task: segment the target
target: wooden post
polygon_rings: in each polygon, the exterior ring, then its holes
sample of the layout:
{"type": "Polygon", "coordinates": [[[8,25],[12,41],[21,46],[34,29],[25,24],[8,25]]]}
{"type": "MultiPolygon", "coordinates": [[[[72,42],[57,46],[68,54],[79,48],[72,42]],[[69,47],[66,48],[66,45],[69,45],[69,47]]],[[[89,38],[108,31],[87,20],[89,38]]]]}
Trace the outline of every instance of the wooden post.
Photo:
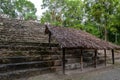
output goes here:
{"type": "Polygon", "coordinates": [[[51,33],[49,31],[49,41],[48,39],[49,45],[50,50],[51,48],[51,44],[50,46],[51,40],[51,33]]]}
{"type": "Polygon", "coordinates": [[[81,51],[80,55],[80,59],[81,71],[83,70],[83,51],[81,49],[80,53],[81,51]]]}
{"type": "Polygon", "coordinates": [[[107,57],[106,50],[104,50],[104,55],[105,61],[105,65],[106,67],[107,63],[106,60],[107,62],[106,57],[107,57]]]}
{"type": "Polygon", "coordinates": [[[94,66],[96,69],[97,65],[97,50],[95,50],[94,61],[94,66]]]}
{"type": "Polygon", "coordinates": [[[65,74],[65,48],[62,48],[62,64],[63,74],[65,74]]]}
{"type": "Polygon", "coordinates": [[[114,50],[112,48],[112,64],[116,63],[115,62],[114,55],[114,50]]]}

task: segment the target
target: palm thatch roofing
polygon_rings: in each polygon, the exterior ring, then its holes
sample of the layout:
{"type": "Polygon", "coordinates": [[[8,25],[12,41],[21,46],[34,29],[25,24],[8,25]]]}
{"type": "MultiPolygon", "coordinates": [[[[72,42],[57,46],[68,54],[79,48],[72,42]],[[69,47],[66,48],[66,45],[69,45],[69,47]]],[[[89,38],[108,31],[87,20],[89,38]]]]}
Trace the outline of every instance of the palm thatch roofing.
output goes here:
{"type": "Polygon", "coordinates": [[[0,18],[0,42],[45,42],[43,43],[48,42],[48,36],[44,34],[45,26],[38,23],[39,22],[31,21],[26,21],[18,19],[5,18],[1,17],[0,18]]]}
{"type": "Polygon", "coordinates": [[[120,49],[120,46],[118,46],[109,42],[107,42],[96,37],[84,31],[74,29],[70,28],[60,27],[55,27],[48,25],[46,25],[46,28],[45,33],[51,33],[51,34],[57,41],[62,48],[74,48],[89,49],[120,49]]]}

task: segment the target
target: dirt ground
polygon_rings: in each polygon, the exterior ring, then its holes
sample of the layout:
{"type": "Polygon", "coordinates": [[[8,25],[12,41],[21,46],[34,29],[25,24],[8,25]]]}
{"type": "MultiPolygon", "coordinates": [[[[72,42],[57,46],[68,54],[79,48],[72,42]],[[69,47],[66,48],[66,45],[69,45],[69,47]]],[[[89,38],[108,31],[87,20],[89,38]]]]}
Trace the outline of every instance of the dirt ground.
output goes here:
{"type": "Polygon", "coordinates": [[[40,75],[28,78],[20,79],[18,80],[120,80],[120,64],[118,63],[117,62],[114,66],[110,66],[99,68],[97,68],[93,70],[93,69],[88,71],[87,69],[87,73],[84,69],[84,71],[74,70],[70,71],[66,71],[66,74],[64,75],[60,73],[62,72],[56,73],[52,73],[40,75]]]}
{"type": "Polygon", "coordinates": [[[38,75],[40,76],[31,77],[27,79],[19,79],[22,80],[120,80],[120,68],[110,68],[112,69],[101,70],[103,71],[99,70],[93,72],[89,72],[80,74],[73,74],[69,75],[69,74],[64,75],[52,74],[38,75]]]}

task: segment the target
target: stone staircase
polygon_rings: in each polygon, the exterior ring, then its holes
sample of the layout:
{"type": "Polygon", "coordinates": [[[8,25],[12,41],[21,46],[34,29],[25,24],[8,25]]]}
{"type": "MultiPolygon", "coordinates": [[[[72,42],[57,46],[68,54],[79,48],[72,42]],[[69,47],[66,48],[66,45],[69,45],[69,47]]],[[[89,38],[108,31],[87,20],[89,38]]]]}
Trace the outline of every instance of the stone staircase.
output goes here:
{"type": "Polygon", "coordinates": [[[39,74],[46,72],[52,72],[53,70],[52,68],[54,65],[55,60],[58,60],[57,56],[60,55],[60,51],[58,50],[56,52],[56,49],[60,49],[57,47],[59,47],[58,44],[52,43],[50,45],[47,43],[39,43],[23,42],[5,42],[7,43],[3,42],[5,43],[0,43],[0,56],[1,54],[0,59],[0,80],[8,80],[9,77],[9,80],[13,80],[13,79],[23,75],[24,74],[23,78],[26,74],[26,76],[31,75],[35,75],[32,73],[41,73],[39,74]],[[50,48],[49,46],[51,46],[51,50],[50,48]]]}
{"type": "MultiPolygon", "coordinates": [[[[62,67],[61,63],[62,59],[61,50],[58,44],[54,43],[49,44],[47,43],[23,42],[0,42],[0,75],[0,80],[8,80],[9,77],[9,80],[14,80],[12,79],[17,78],[27,76],[29,75],[30,76],[38,74],[46,73],[51,72],[62,70],[62,67]],[[51,49],[50,47],[51,45],[51,49]],[[24,76],[23,75],[24,73],[24,76]]],[[[65,54],[66,60],[66,70],[76,69],[80,69],[80,51],[78,50],[66,50],[66,56],[65,54]]],[[[84,52],[83,58],[84,62],[84,67],[86,67],[92,64],[93,64],[92,57],[95,54],[92,52],[87,54],[87,52],[84,52]]]]}

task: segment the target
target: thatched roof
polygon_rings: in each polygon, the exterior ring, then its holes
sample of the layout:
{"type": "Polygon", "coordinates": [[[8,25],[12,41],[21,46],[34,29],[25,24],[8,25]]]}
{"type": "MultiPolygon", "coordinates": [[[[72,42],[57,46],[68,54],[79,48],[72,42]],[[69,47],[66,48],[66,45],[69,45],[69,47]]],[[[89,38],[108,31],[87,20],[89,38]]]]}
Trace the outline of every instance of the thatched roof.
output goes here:
{"type": "Polygon", "coordinates": [[[19,42],[48,42],[48,38],[47,35],[44,35],[44,31],[45,29],[44,25],[42,25],[34,21],[27,21],[15,19],[5,18],[0,17],[0,41],[4,41],[2,42],[6,41],[11,42],[16,42],[14,41],[19,42]]]}
{"type": "Polygon", "coordinates": [[[60,27],[46,26],[46,33],[49,33],[50,32],[54,38],[58,41],[59,45],[63,47],[64,48],[80,48],[84,49],[82,48],[87,49],[120,49],[120,47],[109,42],[107,42],[96,37],[88,33],[83,31],[70,28],[60,27]]]}

